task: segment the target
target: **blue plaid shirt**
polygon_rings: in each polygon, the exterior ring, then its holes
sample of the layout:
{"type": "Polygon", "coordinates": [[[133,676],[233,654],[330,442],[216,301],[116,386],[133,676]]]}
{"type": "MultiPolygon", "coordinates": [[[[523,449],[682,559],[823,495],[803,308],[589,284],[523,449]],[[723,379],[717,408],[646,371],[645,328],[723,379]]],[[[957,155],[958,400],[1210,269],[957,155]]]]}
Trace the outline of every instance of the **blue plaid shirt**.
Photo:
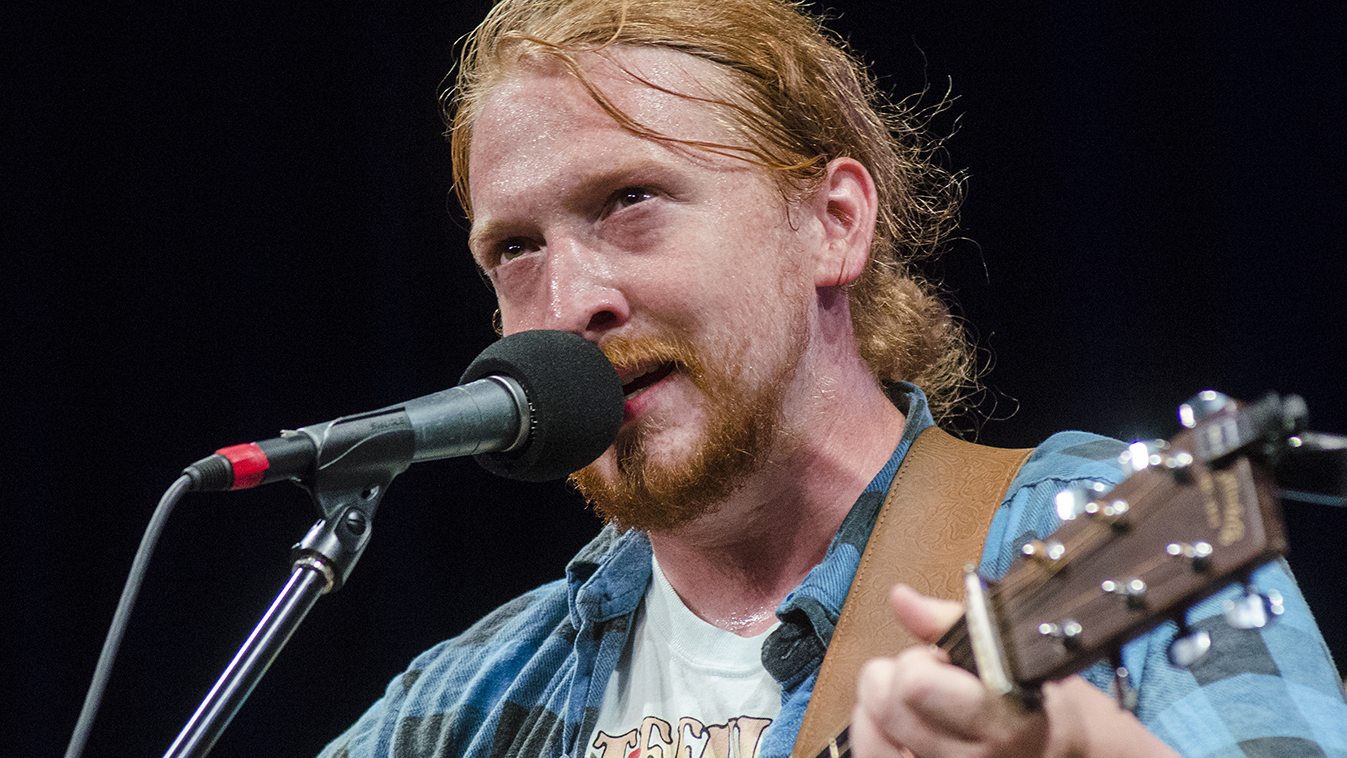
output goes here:
{"type": "MultiPolygon", "coordinates": [[[[651,577],[651,546],[644,534],[609,527],[569,563],[565,576],[505,604],[460,635],[420,655],[355,725],[325,749],[324,758],[406,758],[464,756],[476,758],[577,758],[584,755],[608,681],[614,670],[651,577]]],[[[1139,693],[1135,713],[1149,729],[1186,757],[1347,758],[1347,703],[1328,649],[1285,563],[1279,560],[1256,571],[1252,580],[1260,590],[1279,590],[1286,612],[1263,630],[1235,630],[1224,624],[1220,604],[1239,590],[1232,587],[1188,611],[1188,625],[1211,633],[1212,652],[1188,670],[1177,670],[1167,663],[1167,649],[1178,628],[1169,622],[1124,647],[1122,658],[1139,693]]],[[[763,664],[782,685],[782,710],[760,740],[759,757],[785,758],[790,753],[823,656],[889,483],[916,435],[933,423],[920,389],[901,384],[899,401],[906,401],[907,425],[893,457],[865,490],[835,536],[824,559],[784,601],[777,612],[783,622],[763,646],[763,664]]],[[[1086,481],[1114,484],[1122,477],[1116,462],[1122,443],[1083,432],[1057,433],[1039,447],[1020,472],[990,525],[980,568],[991,578],[1003,575],[1024,542],[1050,534],[1060,525],[1051,503],[1058,490],[1086,481]]],[[[1082,673],[1099,687],[1108,689],[1112,669],[1102,663],[1082,673]]]]}

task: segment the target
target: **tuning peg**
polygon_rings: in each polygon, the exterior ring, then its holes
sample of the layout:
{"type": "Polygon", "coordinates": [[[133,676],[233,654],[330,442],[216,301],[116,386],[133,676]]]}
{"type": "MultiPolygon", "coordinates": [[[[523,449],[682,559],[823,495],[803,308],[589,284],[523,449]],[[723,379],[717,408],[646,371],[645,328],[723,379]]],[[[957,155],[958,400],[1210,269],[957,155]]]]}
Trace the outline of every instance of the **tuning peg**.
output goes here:
{"type": "Polygon", "coordinates": [[[1139,699],[1139,693],[1136,687],[1132,684],[1130,671],[1123,664],[1120,648],[1111,652],[1109,659],[1113,674],[1113,689],[1119,708],[1131,712],[1135,712],[1139,699]]]}
{"type": "Polygon", "coordinates": [[[1210,566],[1210,558],[1213,552],[1212,545],[1204,541],[1198,541],[1194,543],[1169,543],[1166,547],[1167,554],[1173,556],[1187,558],[1195,571],[1204,571],[1210,566]]]}
{"type": "Polygon", "coordinates": [[[1162,467],[1168,471],[1179,481],[1184,481],[1194,461],[1193,456],[1187,450],[1171,450],[1169,443],[1159,439],[1135,442],[1119,455],[1119,464],[1135,473],[1150,467],[1162,467]]]}
{"type": "Polygon", "coordinates": [[[1225,619],[1230,626],[1237,629],[1260,629],[1267,625],[1274,617],[1279,616],[1284,612],[1283,597],[1275,590],[1271,590],[1265,594],[1259,594],[1254,587],[1246,587],[1245,592],[1239,599],[1227,600],[1223,603],[1225,619]]]}
{"type": "Polygon", "coordinates": [[[1134,577],[1123,581],[1106,580],[1101,583],[1101,588],[1104,592],[1124,597],[1129,608],[1139,608],[1144,606],[1147,587],[1145,582],[1139,578],[1134,577]]]}
{"type": "Polygon", "coordinates": [[[1066,648],[1077,648],[1080,644],[1080,637],[1084,631],[1082,625],[1073,619],[1065,619],[1060,624],[1047,622],[1039,624],[1038,629],[1041,636],[1057,638],[1066,648]]]}
{"type": "Polygon", "coordinates": [[[1172,666],[1182,669],[1187,669],[1203,658],[1211,647],[1211,638],[1209,633],[1205,630],[1188,633],[1185,628],[1184,633],[1174,639],[1168,647],[1168,657],[1172,666]]]}
{"type": "MultiPolygon", "coordinates": [[[[1063,490],[1055,496],[1056,513],[1061,521],[1070,521],[1090,512],[1089,506],[1098,497],[1106,493],[1109,488],[1101,482],[1091,482],[1084,485],[1076,486],[1063,490]]],[[[1095,504],[1095,511],[1099,507],[1095,504]]]]}
{"type": "Polygon", "coordinates": [[[1199,420],[1214,413],[1224,409],[1234,402],[1231,398],[1219,392],[1212,390],[1204,390],[1186,402],[1180,405],[1178,413],[1180,421],[1186,428],[1195,428],[1199,420]]]}
{"type": "Polygon", "coordinates": [[[1062,521],[1071,521],[1083,515],[1094,517],[1114,526],[1122,526],[1124,517],[1129,509],[1128,503],[1120,498],[1105,502],[1097,497],[1108,492],[1108,487],[1100,483],[1093,483],[1089,485],[1069,488],[1058,493],[1055,497],[1055,509],[1058,516],[1062,521]]]}
{"type": "Polygon", "coordinates": [[[1294,435],[1304,430],[1308,422],[1308,410],[1307,405],[1303,398],[1297,395],[1289,395],[1281,398],[1282,402],[1283,430],[1288,434],[1294,435]]]}
{"type": "Polygon", "coordinates": [[[1063,544],[1058,540],[1032,540],[1024,544],[1021,548],[1021,553],[1038,561],[1054,566],[1064,558],[1066,550],[1063,544]]]}
{"type": "Polygon", "coordinates": [[[1138,472],[1150,466],[1159,466],[1163,464],[1166,457],[1165,453],[1169,445],[1165,440],[1156,439],[1134,442],[1119,455],[1119,463],[1123,466],[1129,468],[1134,472],[1138,472]]]}

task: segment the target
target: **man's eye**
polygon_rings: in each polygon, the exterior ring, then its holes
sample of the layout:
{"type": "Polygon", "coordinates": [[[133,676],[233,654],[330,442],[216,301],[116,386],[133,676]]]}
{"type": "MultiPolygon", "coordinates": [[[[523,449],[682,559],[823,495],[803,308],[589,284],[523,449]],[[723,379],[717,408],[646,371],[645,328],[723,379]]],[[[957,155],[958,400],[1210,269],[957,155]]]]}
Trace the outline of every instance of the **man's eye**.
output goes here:
{"type": "Polygon", "coordinates": [[[525,240],[517,239],[511,239],[503,242],[498,246],[498,251],[499,259],[503,261],[509,261],[529,252],[533,249],[532,244],[525,240]]]}
{"type": "Polygon", "coordinates": [[[615,193],[613,200],[614,208],[620,208],[634,205],[654,197],[655,193],[650,189],[642,187],[630,187],[622,189],[615,193]]]}

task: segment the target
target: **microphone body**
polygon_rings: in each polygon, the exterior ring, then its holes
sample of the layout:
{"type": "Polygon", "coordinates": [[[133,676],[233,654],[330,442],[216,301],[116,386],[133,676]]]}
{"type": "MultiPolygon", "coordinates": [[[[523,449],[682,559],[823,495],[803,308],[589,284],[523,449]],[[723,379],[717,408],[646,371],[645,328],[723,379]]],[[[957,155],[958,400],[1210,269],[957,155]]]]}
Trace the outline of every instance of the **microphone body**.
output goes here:
{"type": "Polygon", "coordinates": [[[597,347],[573,333],[534,330],[509,336],[488,347],[467,369],[460,385],[397,405],[284,432],[277,438],[227,447],[185,469],[196,490],[210,491],[242,489],[276,481],[311,479],[321,467],[360,448],[365,456],[372,453],[400,474],[410,463],[472,455],[487,469],[502,476],[530,481],[560,478],[588,464],[612,444],[621,423],[623,398],[616,372],[597,347]]]}
{"type": "Polygon", "coordinates": [[[494,452],[509,452],[520,448],[528,441],[532,423],[532,414],[525,391],[512,377],[500,375],[493,375],[410,401],[403,407],[415,435],[415,449],[413,463],[494,452]]]}

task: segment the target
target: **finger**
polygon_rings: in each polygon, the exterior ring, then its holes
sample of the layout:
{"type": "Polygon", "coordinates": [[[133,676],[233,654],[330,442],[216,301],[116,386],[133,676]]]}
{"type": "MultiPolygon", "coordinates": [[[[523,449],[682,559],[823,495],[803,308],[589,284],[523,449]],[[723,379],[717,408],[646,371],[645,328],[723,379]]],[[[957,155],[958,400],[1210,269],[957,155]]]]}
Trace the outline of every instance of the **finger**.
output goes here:
{"type": "Polygon", "coordinates": [[[976,733],[980,723],[977,713],[986,706],[986,691],[976,677],[943,661],[937,652],[924,648],[912,648],[895,657],[872,659],[862,668],[857,684],[857,703],[868,715],[876,730],[894,743],[923,744],[931,731],[965,737],[976,733]]]}
{"type": "Polygon", "coordinates": [[[915,758],[914,754],[904,746],[889,741],[864,717],[859,721],[853,720],[849,730],[849,754],[853,758],[915,758]]]}
{"type": "Polygon", "coordinates": [[[995,702],[979,679],[968,672],[948,664],[939,650],[911,649],[899,656],[892,697],[899,699],[922,728],[963,740],[975,739],[994,715],[995,702]]]}
{"type": "Polygon", "coordinates": [[[1006,699],[988,691],[977,677],[942,660],[937,651],[924,648],[911,648],[895,658],[880,659],[867,663],[858,682],[858,703],[866,708],[878,729],[896,743],[902,743],[922,755],[941,746],[947,750],[954,744],[1014,744],[1038,739],[1024,730],[1035,733],[1042,730],[1041,718],[1023,713],[1006,699]]]}
{"type": "Polygon", "coordinates": [[[912,754],[901,744],[879,727],[873,717],[862,706],[857,705],[853,710],[851,723],[848,730],[850,754],[854,758],[911,758],[912,754]]]}
{"type": "Polygon", "coordinates": [[[857,702],[853,709],[849,737],[852,754],[855,758],[898,758],[910,755],[898,736],[910,730],[905,721],[905,714],[897,709],[893,697],[893,687],[897,675],[895,658],[877,658],[867,662],[863,667],[857,681],[857,702]]]}
{"type": "Polygon", "coordinates": [[[1074,675],[1058,682],[1048,682],[1043,687],[1043,713],[1047,715],[1049,744],[1047,752],[1053,755],[1094,755],[1105,745],[1130,745],[1135,755],[1178,758],[1177,754],[1148,730],[1132,713],[1118,708],[1114,699],[1079,676],[1074,675]]]}
{"type": "Polygon", "coordinates": [[[926,642],[935,642],[963,615],[964,605],[957,602],[937,599],[924,596],[906,584],[898,584],[890,592],[890,602],[898,619],[908,631],[919,639],[926,642]]]}

